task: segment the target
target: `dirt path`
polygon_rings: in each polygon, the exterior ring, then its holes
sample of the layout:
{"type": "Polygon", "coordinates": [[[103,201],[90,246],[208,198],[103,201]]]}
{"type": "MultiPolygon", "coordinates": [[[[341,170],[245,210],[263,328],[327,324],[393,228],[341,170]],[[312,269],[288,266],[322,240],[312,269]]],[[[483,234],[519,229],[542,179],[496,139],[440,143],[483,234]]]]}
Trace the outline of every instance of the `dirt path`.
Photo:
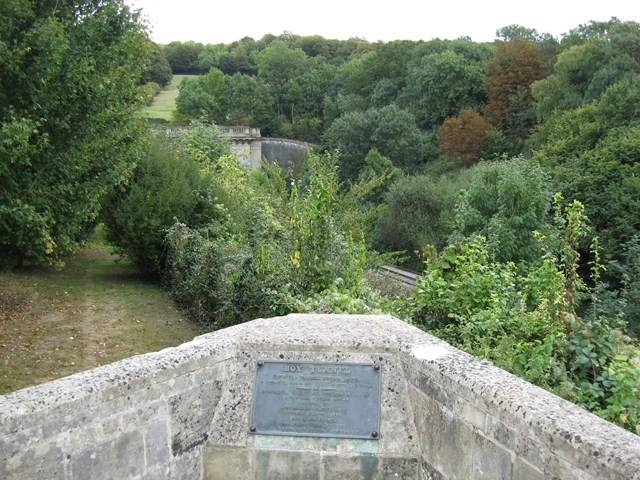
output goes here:
{"type": "Polygon", "coordinates": [[[111,255],[105,248],[89,244],[67,261],[67,266],[61,271],[46,269],[31,269],[0,275],[0,394],[47,381],[118,360],[133,355],[161,349],[188,341],[199,333],[197,327],[182,316],[158,285],[141,276],[132,266],[111,255]]]}

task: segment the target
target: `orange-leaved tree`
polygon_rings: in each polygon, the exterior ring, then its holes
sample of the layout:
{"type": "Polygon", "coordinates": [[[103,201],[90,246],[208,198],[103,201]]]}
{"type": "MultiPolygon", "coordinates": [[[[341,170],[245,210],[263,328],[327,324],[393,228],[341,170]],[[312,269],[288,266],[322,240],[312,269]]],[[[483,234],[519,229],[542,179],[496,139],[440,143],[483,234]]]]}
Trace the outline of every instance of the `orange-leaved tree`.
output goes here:
{"type": "Polygon", "coordinates": [[[524,90],[526,98],[525,104],[530,104],[532,100],[530,91],[530,87],[532,83],[543,78],[544,74],[543,63],[540,58],[538,45],[520,37],[515,37],[510,40],[502,43],[498,46],[492,59],[487,63],[485,71],[485,86],[487,97],[487,103],[485,107],[485,115],[492,125],[501,129],[508,127],[508,116],[519,113],[514,111],[514,107],[522,108],[522,99],[515,101],[524,90]]]}
{"type": "Polygon", "coordinates": [[[446,118],[438,131],[436,137],[441,151],[445,153],[451,158],[460,159],[467,168],[470,165],[471,161],[475,159],[485,146],[486,133],[492,128],[490,122],[474,110],[468,109],[464,109],[458,116],[446,118]]]}

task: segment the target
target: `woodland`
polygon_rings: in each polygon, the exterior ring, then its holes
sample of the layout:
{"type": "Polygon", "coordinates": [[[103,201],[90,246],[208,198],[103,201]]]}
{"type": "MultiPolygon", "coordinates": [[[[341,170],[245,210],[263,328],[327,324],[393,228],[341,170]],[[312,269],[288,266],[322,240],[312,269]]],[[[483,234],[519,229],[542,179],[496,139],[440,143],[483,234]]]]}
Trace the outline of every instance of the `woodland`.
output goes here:
{"type": "Polygon", "coordinates": [[[370,42],[363,39],[337,40],[286,33],[216,45],[182,42],[154,45],[138,15],[118,0],[48,2],[7,0],[0,7],[0,265],[4,270],[39,266],[60,267],[101,221],[114,248],[159,281],[183,310],[207,332],[256,318],[296,312],[353,313],[391,313],[476,356],[508,370],[636,433],[640,433],[640,360],[637,346],[640,329],[640,23],[610,19],[577,26],[559,38],[517,24],[501,28],[492,43],[457,40],[370,42]],[[240,166],[217,125],[259,126],[263,135],[303,140],[317,145],[305,164],[283,171],[274,164],[250,171],[240,166]],[[139,111],[176,74],[192,74],[180,84],[173,124],[186,127],[169,139],[162,122],[146,122],[139,111]],[[380,283],[375,270],[388,263],[407,265],[420,273],[415,291],[400,293],[380,283]]]}

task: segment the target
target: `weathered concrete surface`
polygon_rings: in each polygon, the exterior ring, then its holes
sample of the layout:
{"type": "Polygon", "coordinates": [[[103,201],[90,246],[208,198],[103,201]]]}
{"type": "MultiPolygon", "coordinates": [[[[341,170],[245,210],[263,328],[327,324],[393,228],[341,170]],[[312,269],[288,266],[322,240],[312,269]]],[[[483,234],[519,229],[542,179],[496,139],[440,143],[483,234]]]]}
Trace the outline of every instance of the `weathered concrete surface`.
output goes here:
{"type": "Polygon", "coordinates": [[[0,479],[161,478],[259,479],[272,478],[347,479],[546,479],[640,479],[640,438],[499,369],[477,361],[462,352],[390,316],[292,315],[286,317],[258,320],[200,337],[179,347],[136,357],[0,397],[0,479]],[[250,435],[248,429],[256,359],[283,361],[376,362],[382,366],[380,440],[369,440],[250,435]]]}

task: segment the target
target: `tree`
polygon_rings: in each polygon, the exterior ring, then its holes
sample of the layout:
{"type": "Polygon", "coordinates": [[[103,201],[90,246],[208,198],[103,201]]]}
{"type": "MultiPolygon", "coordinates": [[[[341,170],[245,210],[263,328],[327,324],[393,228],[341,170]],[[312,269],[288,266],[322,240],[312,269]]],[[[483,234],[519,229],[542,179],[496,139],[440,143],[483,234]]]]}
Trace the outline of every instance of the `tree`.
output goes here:
{"type": "Polygon", "coordinates": [[[471,161],[475,159],[485,146],[486,136],[491,127],[490,123],[474,110],[466,109],[461,112],[459,116],[445,119],[436,136],[438,141],[440,150],[451,158],[461,160],[466,167],[470,166],[471,161]]]}
{"type": "Polygon", "coordinates": [[[258,126],[264,136],[274,136],[279,130],[280,120],[276,113],[276,106],[275,99],[266,84],[257,77],[238,73],[228,78],[227,103],[227,117],[230,124],[258,126]]]}
{"type": "Polygon", "coordinates": [[[0,30],[0,214],[0,263],[54,263],[67,254],[87,235],[98,214],[102,199],[114,187],[128,178],[139,153],[139,141],[143,125],[136,108],[141,96],[138,86],[149,56],[147,36],[137,17],[121,0],[38,2],[2,1],[0,16],[3,26],[0,30]]]}
{"type": "Polygon", "coordinates": [[[338,150],[340,154],[339,162],[341,181],[356,181],[365,164],[365,159],[369,151],[374,147],[378,149],[379,153],[391,160],[394,166],[401,168],[406,171],[415,171],[422,162],[422,137],[412,116],[407,112],[394,105],[390,105],[381,109],[370,109],[363,112],[353,112],[345,114],[333,123],[323,136],[323,145],[330,150],[338,150]]]}
{"type": "Polygon", "coordinates": [[[255,75],[258,69],[256,64],[255,57],[262,47],[255,40],[250,37],[243,37],[239,42],[234,42],[227,46],[227,50],[220,55],[217,66],[221,71],[227,75],[232,75],[236,73],[243,73],[249,75],[255,75]]]}
{"type": "Polygon", "coordinates": [[[621,22],[613,18],[610,22],[595,22],[572,31],[562,42],[563,51],[559,54],[552,73],[548,77],[533,84],[532,92],[536,102],[536,113],[542,121],[551,116],[555,110],[570,110],[597,99],[613,84],[628,80],[635,81],[640,64],[640,24],[633,22],[621,22]]]}
{"type": "Polygon", "coordinates": [[[486,64],[494,54],[496,46],[492,43],[476,43],[467,38],[460,38],[455,40],[448,40],[436,39],[426,42],[418,44],[412,51],[412,57],[408,65],[409,70],[419,65],[423,57],[435,54],[440,54],[446,51],[450,51],[462,56],[472,65],[476,66],[484,70],[486,64]]]}
{"type": "Polygon", "coordinates": [[[460,173],[440,176],[428,175],[408,176],[401,178],[390,187],[386,195],[386,207],[380,216],[376,234],[376,242],[384,251],[405,251],[414,259],[413,255],[427,245],[440,249],[444,247],[451,232],[454,209],[461,188],[467,187],[469,179],[468,171],[461,171],[460,173]]]}
{"type": "Polygon", "coordinates": [[[451,241],[454,242],[480,234],[487,240],[488,250],[494,260],[501,262],[535,261],[540,258],[539,243],[532,232],[542,230],[546,220],[551,201],[550,180],[548,176],[538,164],[527,161],[520,157],[496,162],[479,164],[473,168],[471,183],[456,206],[455,226],[451,241]]]}
{"type": "Polygon", "coordinates": [[[640,130],[640,82],[636,80],[617,83],[608,88],[599,100],[569,111],[557,111],[535,130],[530,141],[534,160],[543,165],[552,175],[557,186],[566,198],[575,198],[582,202],[605,251],[615,259],[622,260],[621,245],[631,240],[640,231],[640,185],[637,180],[640,174],[640,145],[638,141],[640,130]]]}
{"type": "Polygon", "coordinates": [[[533,82],[542,78],[543,74],[543,67],[539,54],[539,50],[536,45],[520,37],[516,37],[499,45],[492,59],[487,65],[485,74],[487,101],[485,109],[485,114],[488,120],[495,126],[499,128],[509,127],[508,117],[515,113],[514,97],[519,94],[525,96],[516,104],[525,106],[533,101],[530,92],[530,87],[533,82]]]}
{"type": "Polygon", "coordinates": [[[224,124],[226,119],[228,79],[221,71],[215,68],[211,68],[209,72],[205,75],[192,78],[184,78],[179,87],[179,93],[176,99],[176,105],[178,113],[188,118],[194,118],[205,117],[209,120],[219,124],[224,124]]]}
{"type": "Polygon", "coordinates": [[[152,47],[153,57],[150,64],[143,73],[142,82],[144,83],[153,82],[163,87],[169,84],[172,78],[172,72],[171,67],[168,62],[161,47],[153,42],[152,47]]]}
{"type": "Polygon", "coordinates": [[[176,41],[164,46],[164,53],[166,58],[169,63],[174,74],[194,74],[201,73],[198,69],[198,59],[199,53],[203,46],[204,45],[193,42],[178,42],[176,41]]]}
{"type": "Polygon", "coordinates": [[[405,106],[415,116],[418,123],[423,129],[432,129],[440,125],[445,118],[456,115],[464,109],[478,108],[484,103],[484,80],[482,71],[479,66],[474,65],[461,55],[450,50],[446,50],[441,53],[436,53],[423,57],[418,64],[410,70],[407,79],[407,85],[402,94],[401,104],[405,106]]]}
{"type": "Polygon", "coordinates": [[[290,49],[283,41],[279,40],[274,42],[257,56],[257,62],[259,71],[258,76],[262,80],[269,86],[276,100],[277,104],[278,115],[287,115],[291,119],[286,98],[291,82],[308,69],[308,58],[302,49],[290,49]]]}

